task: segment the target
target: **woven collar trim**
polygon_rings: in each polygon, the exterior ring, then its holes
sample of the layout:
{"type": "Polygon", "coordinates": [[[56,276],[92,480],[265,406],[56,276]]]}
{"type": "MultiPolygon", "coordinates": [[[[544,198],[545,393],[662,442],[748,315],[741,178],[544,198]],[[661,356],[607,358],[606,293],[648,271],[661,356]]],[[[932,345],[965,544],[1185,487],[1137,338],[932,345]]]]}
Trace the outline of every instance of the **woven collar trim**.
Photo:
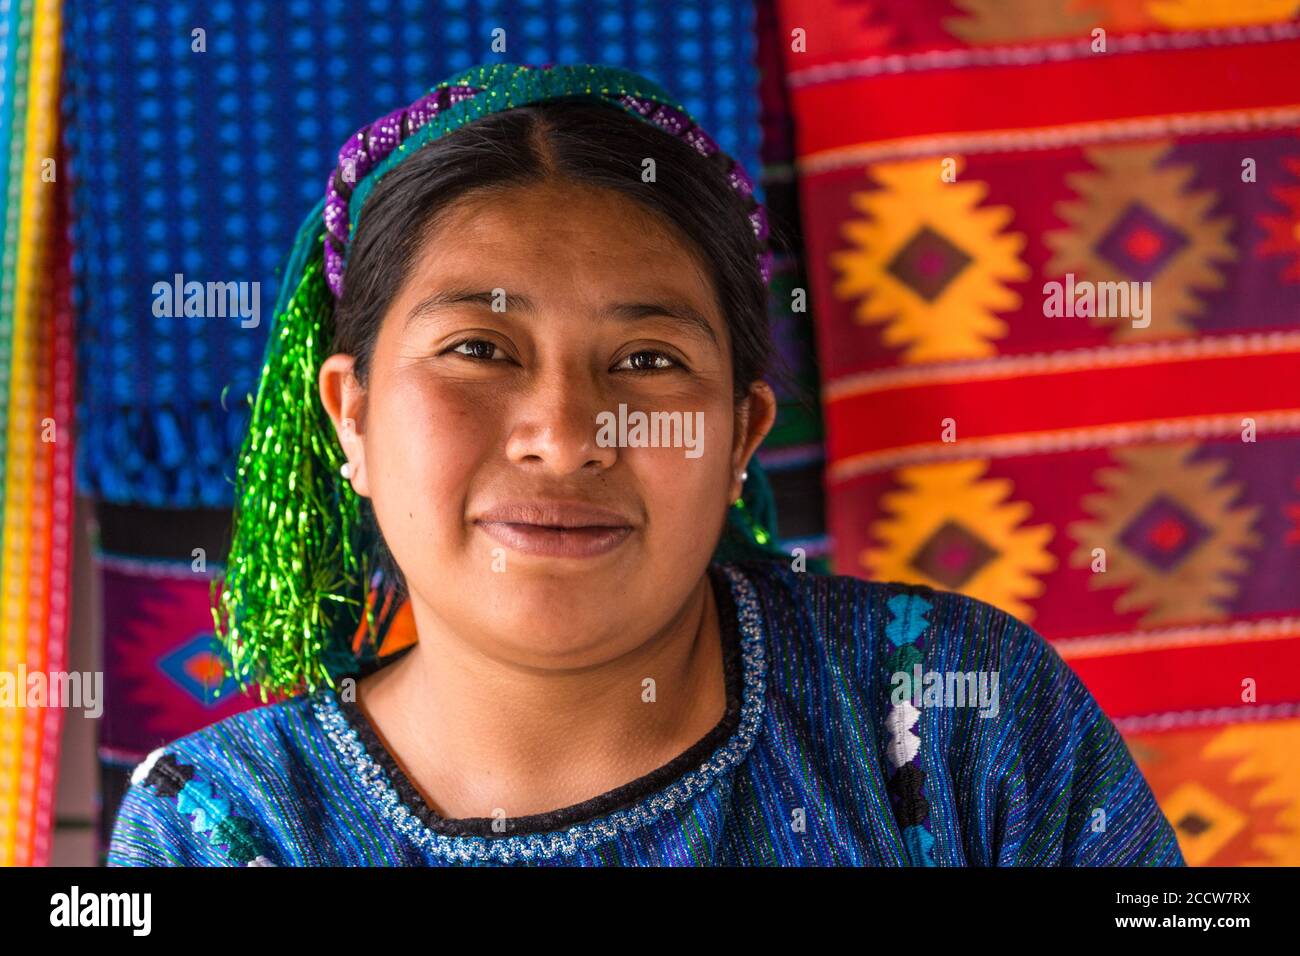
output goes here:
{"type": "Polygon", "coordinates": [[[649,826],[666,811],[683,806],[714,785],[750,752],[761,726],[766,678],[765,647],[757,596],[752,582],[732,565],[710,566],[723,634],[728,703],[723,719],[702,739],[672,761],[635,781],[579,804],[548,813],[505,820],[514,833],[492,834],[492,818],[444,819],[433,812],[410,783],[355,705],[340,701],[335,689],[323,688],[311,696],[313,711],[348,768],[387,818],[416,845],[438,857],[454,862],[489,862],[512,863],[571,856],[611,840],[622,833],[649,826]]]}

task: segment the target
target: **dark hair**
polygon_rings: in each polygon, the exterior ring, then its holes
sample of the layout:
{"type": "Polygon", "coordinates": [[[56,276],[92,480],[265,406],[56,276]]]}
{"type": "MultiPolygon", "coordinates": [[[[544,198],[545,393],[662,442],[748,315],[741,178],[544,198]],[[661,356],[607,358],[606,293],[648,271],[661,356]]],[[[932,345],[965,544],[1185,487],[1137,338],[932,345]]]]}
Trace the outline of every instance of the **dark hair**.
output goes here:
{"type": "MultiPolygon", "coordinates": [[[[553,179],[615,190],[653,212],[684,236],[710,277],[731,345],[735,401],[743,399],[753,381],[771,374],[774,355],[767,310],[767,291],[757,261],[766,244],[757,239],[749,218],[756,201],[744,198],[729,184],[727,158],[720,153],[708,158],[689,144],[614,105],[582,97],[567,97],[490,114],[427,144],[389,171],[368,196],[347,251],[343,296],[335,306],[332,351],[353,355],[356,380],[364,387],[383,318],[408,275],[417,254],[452,204],[465,197],[553,179]],[[642,181],[643,159],[655,159],[655,182],[642,181]]],[[[384,575],[405,591],[404,579],[378,533],[384,575]]]]}

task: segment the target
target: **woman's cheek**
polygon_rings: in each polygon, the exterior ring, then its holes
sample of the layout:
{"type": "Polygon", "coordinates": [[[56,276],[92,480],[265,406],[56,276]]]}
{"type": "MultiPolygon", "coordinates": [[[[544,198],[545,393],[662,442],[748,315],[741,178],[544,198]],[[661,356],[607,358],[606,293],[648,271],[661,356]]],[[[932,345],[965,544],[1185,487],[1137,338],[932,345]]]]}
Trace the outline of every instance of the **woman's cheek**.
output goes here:
{"type": "Polygon", "coordinates": [[[726,507],[730,472],[730,419],[722,419],[720,412],[704,411],[701,418],[702,430],[693,433],[695,447],[624,449],[622,454],[633,456],[648,514],[655,547],[669,551],[682,551],[697,547],[722,519],[726,507]]]}
{"type": "Polygon", "coordinates": [[[433,387],[426,385],[392,390],[380,415],[380,460],[373,503],[387,538],[390,534],[385,518],[403,526],[394,530],[394,535],[417,539],[422,546],[454,549],[466,535],[465,509],[472,494],[473,478],[486,456],[497,431],[490,425],[490,412],[485,403],[465,395],[463,389],[433,387]]]}

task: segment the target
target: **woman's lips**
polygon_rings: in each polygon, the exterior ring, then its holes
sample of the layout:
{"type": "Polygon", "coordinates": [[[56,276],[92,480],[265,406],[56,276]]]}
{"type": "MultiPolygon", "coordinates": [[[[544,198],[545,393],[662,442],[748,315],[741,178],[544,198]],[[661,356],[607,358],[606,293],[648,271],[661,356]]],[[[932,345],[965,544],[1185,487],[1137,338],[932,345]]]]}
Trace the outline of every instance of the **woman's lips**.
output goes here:
{"type": "Polygon", "coordinates": [[[564,527],[516,523],[479,521],[478,525],[493,539],[517,551],[540,556],[586,558],[605,554],[620,545],[633,532],[630,526],[615,527],[599,526],[564,527]]]}
{"type": "Polygon", "coordinates": [[[587,558],[599,556],[615,549],[630,536],[635,527],[618,512],[580,502],[539,501],[504,504],[493,507],[476,518],[474,522],[496,541],[521,553],[552,557],[587,558]]]}

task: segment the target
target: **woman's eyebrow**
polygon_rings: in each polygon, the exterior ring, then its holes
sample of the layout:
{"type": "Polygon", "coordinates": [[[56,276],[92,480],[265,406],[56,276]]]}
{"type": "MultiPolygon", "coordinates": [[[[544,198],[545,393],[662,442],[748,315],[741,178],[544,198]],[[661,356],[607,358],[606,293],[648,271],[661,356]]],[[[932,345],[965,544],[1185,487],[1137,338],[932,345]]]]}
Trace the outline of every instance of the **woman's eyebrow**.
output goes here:
{"type": "MultiPolygon", "coordinates": [[[[657,317],[666,317],[675,320],[688,331],[705,337],[716,346],[719,342],[712,326],[704,315],[687,303],[673,300],[654,302],[615,303],[605,307],[601,313],[610,317],[632,321],[657,317]]],[[[525,295],[496,294],[492,291],[474,291],[467,289],[447,289],[434,292],[418,302],[409,312],[406,319],[406,325],[433,314],[441,308],[463,304],[473,304],[491,308],[496,303],[504,301],[504,312],[535,312],[535,303],[525,295]]]]}
{"type": "Polygon", "coordinates": [[[617,318],[632,321],[648,318],[666,317],[674,320],[687,331],[703,335],[716,346],[720,343],[710,323],[700,312],[686,303],[674,301],[640,303],[619,303],[608,306],[603,310],[604,314],[617,318]]]}
{"type": "Polygon", "coordinates": [[[418,320],[429,316],[442,308],[467,303],[485,306],[490,308],[504,297],[504,311],[532,311],[534,305],[525,295],[511,295],[498,296],[491,291],[476,291],[455,288],[436,291],[419,301],[408,313],[405,324],[409,326],[418,320]]]}

